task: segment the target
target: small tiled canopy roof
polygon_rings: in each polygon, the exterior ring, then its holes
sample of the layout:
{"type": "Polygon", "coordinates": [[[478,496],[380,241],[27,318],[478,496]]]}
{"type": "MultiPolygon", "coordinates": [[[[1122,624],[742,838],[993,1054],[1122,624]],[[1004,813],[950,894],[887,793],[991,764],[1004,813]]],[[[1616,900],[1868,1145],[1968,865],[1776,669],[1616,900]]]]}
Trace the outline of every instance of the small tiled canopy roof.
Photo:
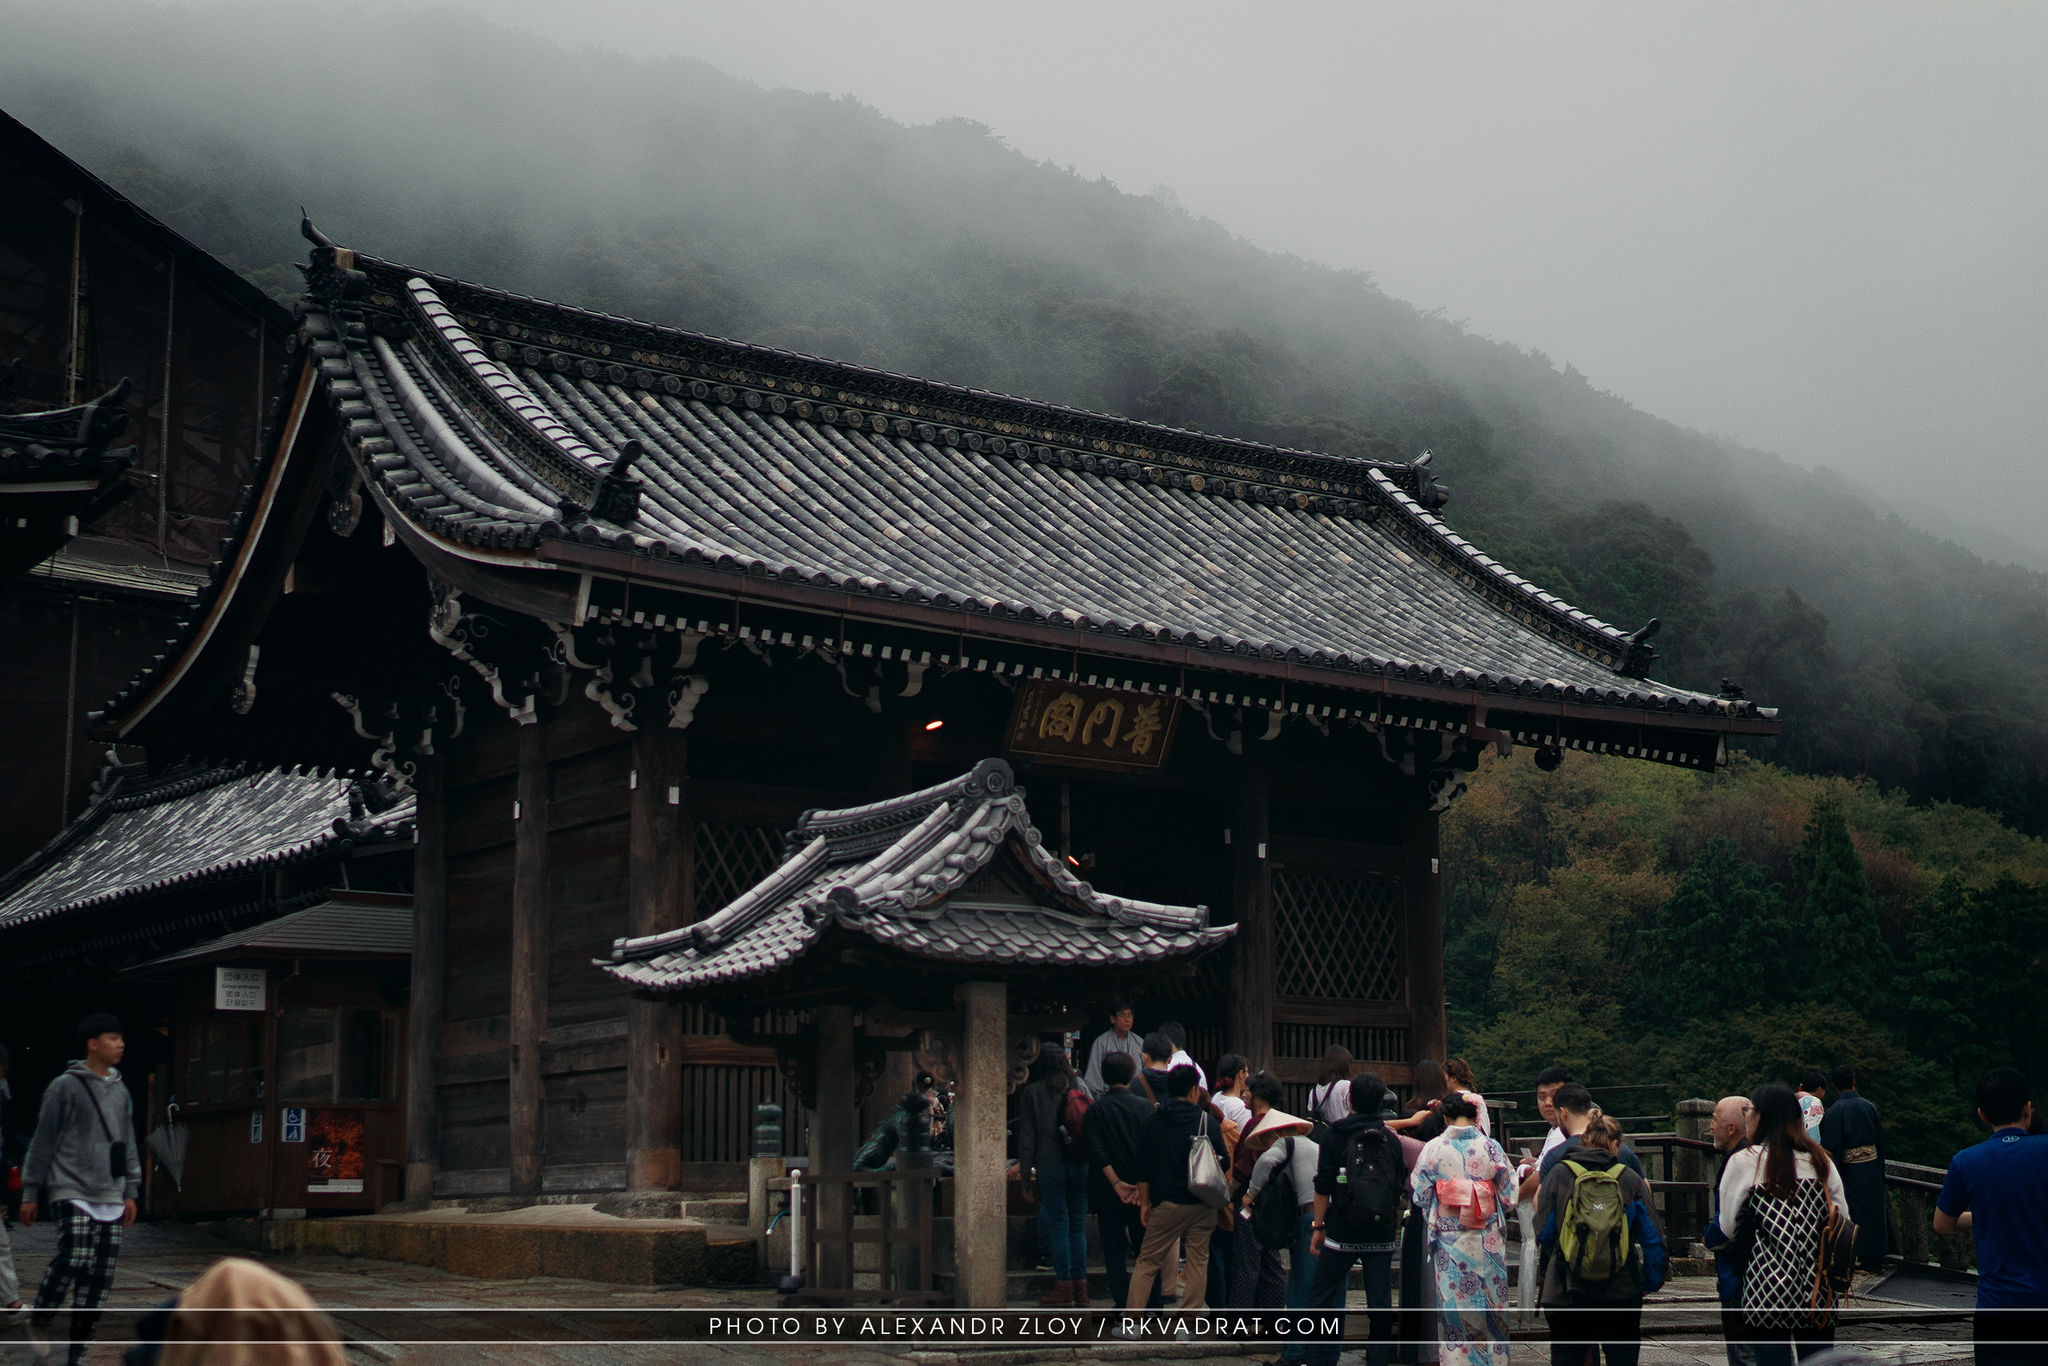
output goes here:
{"type": "Polygon", "coordinates": [[[170,954],[129,970],[131,974],[233,958],[272,957],[347,959],[409,958],[413,948],[414,915],[408,896],[345,892],[316,905],[170,954]]]}
{"type": "Polygon", "coordinates": [[[49,845],[0,879],[0,934],[33,923],[179,887],[239,875],[316,856],[340,846],[411,839],[414,811],[410,796],[379,814],[365,810],[356,783],[345,776],[284,770],[249,772],[237,766],[172,773],[151,783],[133,771],[118,774],[96,801],[49,845]]]}
{"type": "Polygon", "coordinates": [[[916,959],[966,968],[1139,971],[1187,959],[1229,938],[1235,927],[1208,927],[1208,908],[1171,906],[1106,895],[1078,878],[1042,844],[1008,763],[992,758],[946,783],[868,806],[806,813],[791,836],[788,856],[768,877],[712,917],[680,930],[616,943],[612,959],[598,965],[639,992],[650,994],[716,994],[794,966],[836,928],[916,959]]]}

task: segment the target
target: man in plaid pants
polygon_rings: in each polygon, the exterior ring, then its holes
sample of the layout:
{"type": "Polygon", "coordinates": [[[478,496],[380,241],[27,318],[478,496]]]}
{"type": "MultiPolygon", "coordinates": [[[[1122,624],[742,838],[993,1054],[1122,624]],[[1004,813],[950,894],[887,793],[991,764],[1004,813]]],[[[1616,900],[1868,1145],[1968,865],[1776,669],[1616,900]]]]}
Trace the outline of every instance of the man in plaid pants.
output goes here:
{"type": "Polygon", "coordinates": [[[80,1058],[45,1090],[37,1128],[25,1161],[21,1223],[32,1226],[45,1210],[59,1225],[58,1248],[43,1277],[31,1319],[31,1336],[40,1344],[40,1334],[55,1318],[68,1288],[73,1294],[69,1366],[82,1363],[102,1306],[111,1290],[123,1229],[136,1219],[141,1167],[134,1146],[130,1097],[115,1067],[126,1051],[120,1020],[105,1013],[88,1016],[78,1027],[80,1058]]]}

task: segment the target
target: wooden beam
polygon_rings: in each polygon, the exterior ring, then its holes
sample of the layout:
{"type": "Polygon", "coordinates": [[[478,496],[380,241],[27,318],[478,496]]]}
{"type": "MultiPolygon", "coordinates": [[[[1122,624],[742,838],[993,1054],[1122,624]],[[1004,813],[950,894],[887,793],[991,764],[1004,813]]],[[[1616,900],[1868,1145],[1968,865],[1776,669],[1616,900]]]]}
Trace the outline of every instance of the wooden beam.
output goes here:
{"type": "MultiPolygon", "coordinates": [[[[828,1003],[812,1011],[816,1029],[816,1108],[811,1127],[811,1161],[813,1171],[850,1172],[857,1146],[856,1075],[852,1009],[848,1006],[828,1003]]],[[[846,1247],[819,1247],[816,1285],[825,1289],[851,1289],[852,1268],[846,1247]]],[[[815,1217],[819,1229],[847,1227],[849,1186],[828,1184],[818,1188],[815,1217]]]]}
{"type": "Polygon", "coordinates": [[[1440,905],[1439,814],[1424,810],[1403,819],[1403,836],[1409,859],[1405,883],[1408,997],[1413,1013],[1411,1056],[1417,1060],[1446,1060],[1447,1032],[1443,961],[1443,937],[1440,905]]]}
{"type": "Polygon", "coordinates": [[[433,1200],[433,1179],[439,1165],[440,1121],[435,1062],[443,1026],[446,999],[445,934],[447,903],[447,872],[444,846],[447,823],[445,763],[439,755],[422,757],[416,778],[416,822],[413,908],[414,926],[407,1027],[405,1201],[424,1206],[433,1200]]]}
{"type": "Polygon", "coordinates": [[[550,784],[542,725],[531,724],[520,727],[519,764],[514,813],[515,849],[511,915],[512,938],[509,977],[511,1056],[509,1068],[509,1151],[511,1195],[532,1200],[542,1194],[543,1130],[543,1087],[540,1048],[546,1020],[549,879],[547,813],[550,784]]]}
{"type": "MultiPolygon", "coordinates": [[[[631,743],[628,933],[636,937],[661,933],[689,922],[690,834],[685,800],[686,740],[684,732],[666,728],[636,730],[631,743]]],[[[627,1005],[627,1050],[626,1145],[627,1187],[632,1190],[675,1190],[679,1178],[682,1138],[681,1009],[669,1003],[631,998],[627,1005]]]]}
{"type": "Polygon", "coordinates": [[[1254,1071],[1265,1068],[1272,1059],[1275,976],[1269,848],[1270,837],[1266,775],[1257,758],[1248,756],[1241,766],[1235,815],[1232,822],[1233,898],[1237,928],[1233,941],[1228,1037],[1231,1050],[1240,1053],[1254,1071]]]}

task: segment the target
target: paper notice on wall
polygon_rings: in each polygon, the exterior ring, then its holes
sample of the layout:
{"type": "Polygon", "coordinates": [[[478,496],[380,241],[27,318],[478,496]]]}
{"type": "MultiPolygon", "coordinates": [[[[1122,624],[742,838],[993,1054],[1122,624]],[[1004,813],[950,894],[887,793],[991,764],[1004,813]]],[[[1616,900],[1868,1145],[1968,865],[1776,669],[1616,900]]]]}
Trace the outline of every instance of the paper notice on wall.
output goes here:
{"type": "Polygon", "coordinates": [[[363,1111],[359,1109],[314,1109],[309,1112],[307,1123],[307,1140],[310,1146],[308,1194],[361,1194],[365,1189],[366,1155],[363,1111]]]}

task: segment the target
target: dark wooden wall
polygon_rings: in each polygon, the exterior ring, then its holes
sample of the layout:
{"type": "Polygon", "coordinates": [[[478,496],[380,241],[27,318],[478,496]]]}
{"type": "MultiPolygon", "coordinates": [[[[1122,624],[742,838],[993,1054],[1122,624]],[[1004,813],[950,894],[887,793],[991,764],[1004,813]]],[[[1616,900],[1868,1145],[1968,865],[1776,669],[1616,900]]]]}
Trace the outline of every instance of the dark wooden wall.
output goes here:
{"type": "MultiPolygon", "coordinates": [[[[1248,950],[1211,956],[1186,977],[1137,992],[1141,1029],[1178,1017],[1205,1064],[1228,1048],[1253,1054],[1299,1094],[1313,1078],[1324,1047],[1337,1041],[1398,1085],[1423,1047],[1441,1047],[1442,994],[1417,982],[1428,971],[1434,819],[1417,810],[1414,791],[1370,751],[1292,723],[1272,742],[1244,739],[1235,755],[1194,717],[1184,724],[1170,764],[1148,776],[1019,763],[1034,822],[1056,846],[1064,803],[1073,852],[1104,889],[1149,899],[1209,905],[1216,922],[1246,921],[1248,950]]],[[[999,750],[1013,694],[983,675],[931,679],[920,697],[872,711],[817,660],[762,661],[736,649],[711,658],[713,685],[685,738],[663,731],[684,773],[672,811],[689,864],[676,924],[716,912],[776,864],[785,832],[805,808],[858,803],[954,776],[999,750]]],[[[540,1029],[542,1193],[619,1189],[626,1181],[628,1067],[628,996],[593,964],[627,928],[632,875],[633,737],[572,691],[539,725],[529,749],[544,768],[545,825],[545,1001],[540,1029]]],[[[470,714],[471,733],[447,745],[447,996],[440,1065],[440,1195],[493,1194],[510,1188],[512,924],[521,728],[500,714],[470,714]]],[[[750,1148],[754,1105],[771,1100],[786,1107],[786,1152],[807,1151],[802,1115],[766,1049],[734,1043],[710,1010],[681,1007],[679,1113],[664,1120],[687,1186],[736,1183],[750,1148]]],[[[750,1032],[794,1030],[795,1018],[743,1022],[750,1032]]],[[[870,1124],[895,1100],[879,1091],[864,1108],[870,1124]]],[[[1064,1002],[1099,1014],[1103,1001],[1064,1002]]],[[[1243,728],[1263,733],[1264,713],[1243,728]]]]}

